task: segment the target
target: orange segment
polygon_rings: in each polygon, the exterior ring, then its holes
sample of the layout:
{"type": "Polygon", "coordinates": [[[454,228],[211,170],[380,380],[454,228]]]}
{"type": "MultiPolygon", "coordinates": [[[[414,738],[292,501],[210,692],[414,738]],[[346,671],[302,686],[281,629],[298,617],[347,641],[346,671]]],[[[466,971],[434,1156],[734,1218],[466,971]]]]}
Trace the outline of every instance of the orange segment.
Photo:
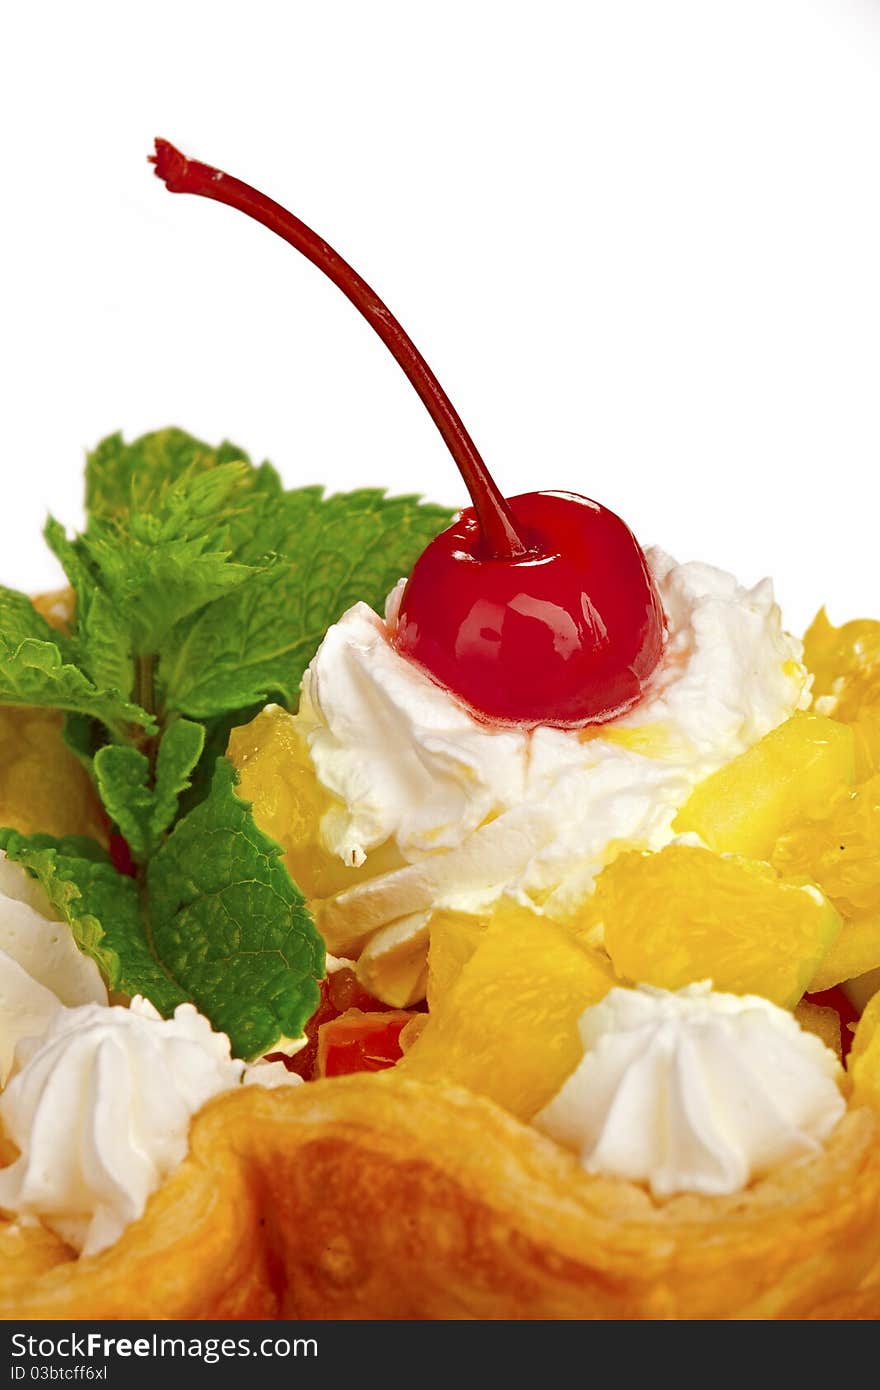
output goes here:
{"type": "Polygon", "coordinates": [[[524,907],[504,902],[454,984],[439,1002],[422,1034],[397,1067],[396,1074],[412,1079],[460,1086],[489,1097],[522,1119],[528,1119],[550,1100],[577,1065],[583,1053],[577,1025],[583,1010],[600,1000],[614,983],[612,972],[600,957],[577,943],[570,933],[524,907]]]}
{"type": "Polygon", "coordinates": [[[798,712],[759,742],[698,785],[676,818],[674,828],[677,833],[696,832],[711,849],[757,859],[768,858],[778,838],[796,822],[825,808],[829,799],[853,782],[855,775],[855,742],[851,728],[816,713],[798,712]]]}
{"type": "Polygon", "coordinates": [[[617,973],[634,983],[647,983],[673,990],[698,980],[711,979],[716,990],[738,994],[755,993],[791,1009],[800,999],[841,928],[840,916],[814,886],[779,878],[770,866],[683,845],[672,845],[655,854],[627,852],[605,869],[596,883],[595,910],[604,925],[604,944],[617,973]]]}

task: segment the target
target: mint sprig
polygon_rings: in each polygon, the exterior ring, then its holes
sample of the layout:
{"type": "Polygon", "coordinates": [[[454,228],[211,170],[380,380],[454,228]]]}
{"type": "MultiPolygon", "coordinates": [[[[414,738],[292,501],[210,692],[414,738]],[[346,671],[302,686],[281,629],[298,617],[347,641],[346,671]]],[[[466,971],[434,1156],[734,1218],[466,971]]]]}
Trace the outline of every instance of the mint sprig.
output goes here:
{"type": "Polygon", "coordinates": [[[191,786],[191,778],[205,747],[205,727],[198,723],[181,719],[169,723],[158,745],[154,770],[147,756],[132,746],[105,745],[94,756],[94,771],[98,789],[105,808],[125,839],[136,862],[145,864],[160,848],[164,835],[176,818],[180,796],[191,786]]]}
{"type": "Polygon", "coordinates": [[[298,1036],[317,1003],[325,951],[302,896],[285,869],[279,847],[261,832],[235,790],[236,774],[222,755],[228,730],[271,697],[294,706],[303,672],[328,626],[359,598],[380,609],[386,593],[451,515],[441,508],[370,489],[328,497],[316,486],[285,491],[271,464],[255,467],[241,450],[228,443],[213,449],[179,430],[165,430],[126,444],[118,433],[103,441],[86,462],[86,529],[72,539],[51,519],[45,534],[76,592],[76,617],[69,636],[52,630],[22,594],[0,589],[0,703],[44,705],[66,711],[66,742],[89,770],[114,829],[126,841],[136,871],[132,878],[119,871],[101,845],[82,839],[60,841],[0,829],[0,846],[38,878],[82,949],[96,960],[113,989],[146,995],[164,1015],[189,999],[231,1038],[235,1054],[249,1059],[270,1048],[283,1035],[298,1036]]]}
{"type": "Polygon", "coordinates": [[[0,587],[0,704],[54,708],[101,720],[111,736],[121,735],[128,725],[135,725],[148,734],[154,732],[156,725],[152,714],[122,694],[119,687],[106,686],[81,667],[77,645],[49,626],[24,594],[0,587]]]}
{"type": "Polygon", "coordinates": [[[108,858],[86,843],[24,836],[8,830],[0,832],[0,847],[37,877],[53,903],[69,921],[79,946],[98,963],[112,988],[130,995],[144,994],[166,1015],[185,1000],[193,1003],[231,1038],[234,1055],[248,1059],[260,1055],[283,1035],[298,1037],[318,1002],[317,979],[323,974],[324,951],[299,892],[284,869],[279,848],[255,826],[248,805],[233,792],[237,775],[229,762],[220,758],[208,797],[178,824],[150,860],[143,884],[118,874],[108,858]]]}

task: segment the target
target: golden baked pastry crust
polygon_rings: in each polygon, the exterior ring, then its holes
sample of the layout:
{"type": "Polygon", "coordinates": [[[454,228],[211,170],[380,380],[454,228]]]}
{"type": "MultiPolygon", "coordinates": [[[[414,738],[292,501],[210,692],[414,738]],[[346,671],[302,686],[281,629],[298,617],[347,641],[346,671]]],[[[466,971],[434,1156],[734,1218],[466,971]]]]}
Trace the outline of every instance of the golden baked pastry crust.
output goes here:
{"type": "Polygon", "coordinates": [[[570,1155],[490,1103],[463,1091],[429,1087],[387,1076],[349,1077],[271,1092],[252,1086],[216,1099],[193,1122],[190,1156],[116,1245],[99,1256],[78,1260],[42,1228],[0,1228],[0,1314],[7,1318],[520,1318],[561,1319],[875,1318],[880,1316],[880,1118],[871,1107],[850,1108],[821,1157],[785,1169],[733,1198],[682,1197],[660,1206],[631,1184],[588,1176],[570,1155]]]}

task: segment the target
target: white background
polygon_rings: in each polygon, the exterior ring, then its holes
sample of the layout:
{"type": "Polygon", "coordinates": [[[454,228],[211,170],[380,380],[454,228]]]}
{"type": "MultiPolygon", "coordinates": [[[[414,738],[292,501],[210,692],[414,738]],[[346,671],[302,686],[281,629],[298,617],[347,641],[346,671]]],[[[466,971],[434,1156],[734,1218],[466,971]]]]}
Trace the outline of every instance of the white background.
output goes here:
{"type": "Polygon", "coordinates": [[[56,578],[38,535],[47,506],[71,525],[78,520],[83,450],[117,427],[130,435],[174,421],[211,440],[227,436],[277,463],[289,481],[322,481],[332,490],[375,483],[461,504],[463,491],[438,436],[399,370],[339,293],[280,241],[226,209],[164,192],[143,161],[155,133],[263,188],[314,224],[385,296],[438,372],[507,493],[555,485],[589,493],[621,512],[644,541],[732,568],[747,582],[772,572],[791,626],[800,628],[824,599],[835,619],[880,610],[877,558],[880,432],[880,6],[867,0],[507,0],[197,3],[34,3],[6,4],[0,24],[2,355],[0,581],[34,589],[56,578]]]}

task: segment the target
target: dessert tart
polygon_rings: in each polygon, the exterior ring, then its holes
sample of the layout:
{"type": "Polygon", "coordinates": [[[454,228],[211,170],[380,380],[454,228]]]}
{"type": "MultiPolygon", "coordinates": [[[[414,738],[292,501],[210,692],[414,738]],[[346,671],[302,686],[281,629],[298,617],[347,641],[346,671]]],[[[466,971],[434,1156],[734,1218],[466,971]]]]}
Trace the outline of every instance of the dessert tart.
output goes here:
{"type": "Polygon", "coordinates": [[[215,1318],[868,1319],[880,1316],[880,620],[832,626],[822,612],[802,643],[786,633],[768,581],[746,590],[728,573],[642,549],[622,520],[588,498],[550,490],[504,499],[436,378],[380,299],[319,236],[259,192],[158,142],[154,162],[169,190],[208,197],[253,215],[323,269],[376,329],[418,390],[458,464],[473,504],[458,515],[373,489],[327,497],[315,486],[286,490],[274,470],[226,443],[214,449],[177,430],[101,443],[87,461],[85,530],[73,539],[53,520],[45,530],[71,588],[37,600],[0,590],[0,1312],[5,1318],[215,1318]]]}

